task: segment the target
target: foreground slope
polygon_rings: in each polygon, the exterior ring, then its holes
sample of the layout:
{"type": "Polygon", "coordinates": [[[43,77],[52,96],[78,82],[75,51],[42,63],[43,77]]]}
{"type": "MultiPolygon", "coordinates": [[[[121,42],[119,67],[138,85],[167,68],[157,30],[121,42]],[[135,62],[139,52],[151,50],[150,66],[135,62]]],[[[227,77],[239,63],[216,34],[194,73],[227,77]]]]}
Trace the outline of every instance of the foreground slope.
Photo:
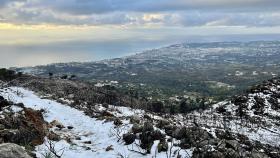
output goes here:
{"type": "MultiPolygon", "coordinates": [[[[82,106],[78,105],[74,106],[76,97],[58,98],[52,98],[65,101],[61,103],[45,98],[50,98],[51,92],[44,89],[37,90],[31,85],[25,84],[27,89],[29,87],[37,91],[37,93],[18,87],[12,87],[2,90],[1,95],[16,102],[23,102],[26,106],[37,110],[42,109],[45,113],[44,117],[50,124],[54,124],[52,131],[59,136],[54,143],[57,151],[63,153],[63,157],[98,157],[176,157],[179,155],[185,157],[249,157],[257,158],[260,157],[271,157],[276,158],[280,156],[279,140],[280,140],[279,122],[280,112],[279,106],[280,100],[280,78],[274,78],[253,87],[243,94],[236,96],[229,100],[223,101],[204,111],[200,110],[187,114],[178,114],[176,115],[151,113],[147,111],[133,109],[125,107],[103,104],[82,102],[82,106]]],[[[39,157],[49,149],[46,147],[47,139],[44,144],[36,147],[36,152],[39,157]]],[[[63,88],[61,94],[69,89],[63,88]]]]}

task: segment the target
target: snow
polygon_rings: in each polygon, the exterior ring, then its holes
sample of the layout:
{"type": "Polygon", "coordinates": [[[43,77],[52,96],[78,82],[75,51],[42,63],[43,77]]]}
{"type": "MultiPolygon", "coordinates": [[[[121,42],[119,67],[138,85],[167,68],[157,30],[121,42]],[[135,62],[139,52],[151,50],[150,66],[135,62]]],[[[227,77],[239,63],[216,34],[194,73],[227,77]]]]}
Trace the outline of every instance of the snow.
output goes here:
{"type": "Polygon", "coordinates": [[[14,106],[11,106],[11,110],[15,113],[17,113],[23,110],[23,108],[16,106],[12,105],[14,106]]]}
{"type": "MultiPolygon", "coordinates": [[[[123,142],[118,142],[118,139],[115,135],[117,134],[113,132],[116,131],[115,127],[112,122],[106,122],[102,121],[86,116],[83,112],[78,110],[54,101],[47,99],[42,99],[31,91],[21,88],[15,87],[11,87],[0,93],[3,97],[7,98],[13,98],[13,102],[18,103],[23,103],[26,107],[31,108],[36,110],[45,109],[47,113],[44,115],[44,119],[49,122],[56,120],[65,126],[65,127],[70,126],[75,127],[71,130],[66,128],[61,130],[54,128],[53,131],[66,138],[72,138],[70,143],[64,140],[58,142],[54,142],[56,151],[61,151],[58,153],[63,153],[63,158],[72,158],[77,157],[81,158],[96,157],[108,158],[117,157],[121,155],[125,157],[150,158],[155,157],[155,153],[158,158],[166,157],[166,152],[157,153],[157,147],[158,141],[155,141],[152,150],[152,154],[144,155],[134,152],[133,152],[128,149],[133,149],[133,145],[125,146],[123,142]],[[106,147],[112,146],[114,150],[106,151],[106,147]],[[85,141],[91,141],[91,144],[86,144],[85,141]],[[23,95],[18,96],[19,92],[23,95]],[[74,138],[81,138],[79,139],[72,139],[74,138]]],[[[48,140],[46,138],[45,144],[40,145],[36,147],[36,154],[39,158],[43,158],[47,151],[47,144],[48,140]]],[[[124,116],[128,116],[137,113],[141,113],[141,110],[135,112],[128,108],[123,107],[119,109],[124,116]]],[[[125,133],[131,126],[131,124],[127,123],[122,127],[121,135],[125,133]]],[[[191,154],[191,149],[186,151],[181,151],[180,154],[184,155],[191,154]]],[[[172,149],[172,153],[179,148],[174,146],[172,149]]],[[[16,111],[20,109],[12,107],[16,111]]],[[[134,144],[134,150],[138,150],[136,149],[134,144]]]]}
{"type": "Polygon", "coordinates": [[[243,73],[245,72],[237,71],[235,72],[235,76],[243,76],[245,74],[243,73]]]}
{"type": "Polygon", "coordinates": [[[106,84],[99,83],[96,83],[95,86],[96,87],[102,87],[106,84]]]}

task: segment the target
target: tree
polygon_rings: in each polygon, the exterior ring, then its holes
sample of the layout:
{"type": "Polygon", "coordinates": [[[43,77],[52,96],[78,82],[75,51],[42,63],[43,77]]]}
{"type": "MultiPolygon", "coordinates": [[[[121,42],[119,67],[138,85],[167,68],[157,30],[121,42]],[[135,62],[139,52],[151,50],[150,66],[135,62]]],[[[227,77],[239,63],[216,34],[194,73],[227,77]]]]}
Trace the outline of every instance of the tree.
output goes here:
{"type": "Polygon", "coordinates": [[[164,112],[164,106],[163,102],[159,101],[154,101],[150,103],[149,109],[154,112],[159,113],[164,112]]]}
{"type": "Polygon", "coordinates": [[[203,97],[201,101],[199,103],[200,108],[204,110],[207,108],[205,103],[206,101],[205,97],[203,97]]]}
{"type": "Polygon", "coordinates": [[[170,112],[171,114],[175,114],[176,112],[176,106],[173,104],[171,104],[170,108],[170,112]]]}
{"type": "Polygon", "coordinates": [[[78,77],[75,75],[71,75],[70,78],[70,80],[74,80],[78,77]]]}
{"type": "Polygon", "coordinates": [[[3,68],[1,69],[0,70],[0,79],[5,80],[11,80],[17,77],[16,74],[16,72],[12,70],[8,70],[8,69],[3,68]]]}
{"type": "Polygon", "coordinates": [[[68,77],[68,75],[65,75],[61,76],[61,79],[67,79],[68,77]]]}
{"type": "Polygon", "coordinates": [[[52,79],[53,77],[53,73],[51,72],[49,72],[49,79],[52,79]]]}
{"type": "Polygon", "coordinates": [[[188,106],[187,101],[184,99],[183,99],[180,104],[180,112],[182,113],[186,113],[187,112],[189,107],[188,106]]]}

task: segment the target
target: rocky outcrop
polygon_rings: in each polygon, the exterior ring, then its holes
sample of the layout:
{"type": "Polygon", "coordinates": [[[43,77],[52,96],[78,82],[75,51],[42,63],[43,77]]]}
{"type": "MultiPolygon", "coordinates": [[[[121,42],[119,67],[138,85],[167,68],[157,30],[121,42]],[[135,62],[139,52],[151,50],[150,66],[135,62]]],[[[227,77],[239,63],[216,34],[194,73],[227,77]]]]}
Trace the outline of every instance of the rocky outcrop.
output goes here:
{"type": "Polygon", "coordinates": [[[5,144],[0,144],[0,157],[3,158],[31,158],[24,149],[20,146],[16,144],[8,143],[3,143],[5,144]]]}
{"type": "Polygon", "coordinates": [[[0,123],[0,143],[4,152],[0,151],[0,157],[10,157],[25,158],[21,148],[14,144],[25,146],[27,145],[32,148],[36,146],[36,145],[40,145],[44,143],[44,139],[48,134],[48,123],[44,121],[42,111],[39,111],[28,108],[25,108],[23,104],[15,104],[11,102],[7,101],[7,100],[0,96],[0,102],[1,106],[0,113],[1,111],[0,123]],[[15,143],[13,144],[1,144],[2,143],[15,143]],[[10,153],[8,152],[10,149],[10,153]]]}
{"type": "Polygon", "coordinates": [[[23,109],[23,110],[16,115],[14,115],[11,113],[7,113],[7,111],[4,115],[4,118],[0,119],[0,123],[4,129],[0,131],[0,140],[1,138],[3,142],[9,142],[23,145],[27,144],[38,145],[43,143],[44,142],[44,138],[47,134],[48,131],[47,124],[44,120],[41,112],[26,108],[23,109]]]}

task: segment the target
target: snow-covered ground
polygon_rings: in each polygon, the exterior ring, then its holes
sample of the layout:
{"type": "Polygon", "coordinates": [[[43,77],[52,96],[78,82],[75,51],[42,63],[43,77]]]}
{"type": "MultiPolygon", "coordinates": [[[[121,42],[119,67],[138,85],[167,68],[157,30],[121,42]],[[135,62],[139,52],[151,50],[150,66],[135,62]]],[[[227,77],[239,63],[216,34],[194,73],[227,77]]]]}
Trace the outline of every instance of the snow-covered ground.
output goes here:
{"type": "MultiPolygon", "coordinates": [[[[61,130],[55,129],[51,129],[67,138],[70,138],[71,142],[63,140],[55,143],[55,149],[61,153],[63,152],[63,158],[87,158],[92,157],[101,158],[112,158],[116,157],[133,158],[138,158],[145,157],[149,158],[158,157],[156,158],[166,157],[166,152],[157,153],[157,147],[158,141],[155,141],[151,151],[152,154],[144,155],[130,150],[132,149],[137,151],[141,151],[137,146],[133,145],[126,146],[122,141],[117,141],[115,125],[111,122],[107,122],[86,116],[83,112],[51,100],[46,99],[42,99],[31,91],[17,87],[11,87],[0,91],[0,95],[16,103],[23,103],[26,107],[38,110],[44,109],[47,112],[43,115],[47,122],[58,121],[66,127],[69,126],[75,127],[72,129],[65,128],[61,130]],[[110,146],[113,150],[105,151],[110,146]],[[92,143],[85,143],[90,141],[92,143]]],[[[125,107],[118,107],[119,115],[128,116],[138,113],[144,113],[140,110],[135,110],[135,111],[125,107]]],[[[47,139],[46,143],[36,147],[36,156],[41,157],[48,151],[47,146],[47,139]]],[[[128,120],[122,120],[124,123],[121,134],[126,133],[128,129],[132,126],[128,120]]],[[[186,155],[191,155],[191,150],[182,150],[179,154],[186,155]]],[[[178,147],[173,147],[171,153],[178,149],[178,147]]]]}

